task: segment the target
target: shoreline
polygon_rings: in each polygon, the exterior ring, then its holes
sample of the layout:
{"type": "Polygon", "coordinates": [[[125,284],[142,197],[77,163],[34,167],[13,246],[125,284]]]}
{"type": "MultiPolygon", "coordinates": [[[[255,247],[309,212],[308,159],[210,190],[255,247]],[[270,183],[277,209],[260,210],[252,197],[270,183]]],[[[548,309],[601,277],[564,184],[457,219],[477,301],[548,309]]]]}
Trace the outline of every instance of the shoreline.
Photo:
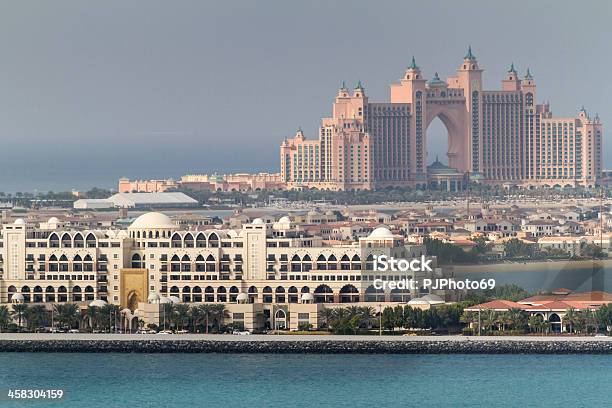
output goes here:
{"type": "Polygon", "coordinates": [[[455,273],[465,274],[466,273],[500,273],[515,272],[519,273],[526,272],[535,272],[558,271],[564,269],[586,269],[596,267],[612,267],[612,259],[603,259],[601,260],[564,260],[544,261],[522,262],[510,262],[486,264],[465,265],[443,266],[441,268],[448,268],[455,273]]]}
{"type": "Polygon", "coordinates": [[[0,334],[0,352],[20,352],[145,353],[271,353],[294,354],[612,354],[612,337],[562,337],[518,336],[499,337],[495,336],[470,337],[462,336],[342,336],[333,335],[321,336],[299,335],[256,335],[246,336],[189,334],[185,335],[85,334],[0,334]]]}

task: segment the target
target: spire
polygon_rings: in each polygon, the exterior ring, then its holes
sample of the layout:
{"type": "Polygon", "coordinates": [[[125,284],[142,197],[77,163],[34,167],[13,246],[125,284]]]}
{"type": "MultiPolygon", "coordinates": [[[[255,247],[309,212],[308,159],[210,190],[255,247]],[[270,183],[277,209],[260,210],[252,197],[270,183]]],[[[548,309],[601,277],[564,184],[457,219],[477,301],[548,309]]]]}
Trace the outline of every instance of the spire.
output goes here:
{"type": "Polygon", "coordinates": [[[410,67],[409,65],[409,69],[417,70],[420,68],[416,65],[415,58],[416,57],[412,56],[412,61],[410,67]]]}
{"type": "Polygon", "coordinates": [[[525,77],[527,79],[532,79],[532,74],[531,76],[530,70],[528,67],[527,70],[525,77]]]}
{"type": "Polygon", "coordinates": [[[343,90],[347,90],[347,88],[344,79],[342,82],[341,88],[339,89],[343,90]]]}
{"type": "Polygon", "coordinates": [[[510,73],[516,73],[516,70],[515,70],[513,62],[512,62],[509,70],[507,71],[510,73]]]}
{"type": "Polygon", "coordinates": [[[464,59],[469,60],[475,60],[476,58],[474,54],[472,53],[471,44],[468,49],[468,53],[465,55],[464,59]]]}
{"type": "Polygon", "coordinates": [[[361,81],[359,80],[357,85],[355,89],[362,89],[363,91],[363,87],[361,81]]]}
{"type": "Polygon", "coordinates": [[[438,72],[435,72],[434,77],[433,79],[438,81],[440,80],[438,72]]]}

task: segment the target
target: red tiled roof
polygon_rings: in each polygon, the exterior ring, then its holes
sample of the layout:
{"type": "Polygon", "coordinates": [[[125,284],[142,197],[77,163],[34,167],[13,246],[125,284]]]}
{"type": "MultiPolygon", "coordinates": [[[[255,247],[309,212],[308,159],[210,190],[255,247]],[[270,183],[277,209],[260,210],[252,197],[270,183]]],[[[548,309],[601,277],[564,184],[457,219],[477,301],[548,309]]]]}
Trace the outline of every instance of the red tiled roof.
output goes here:
{"type": "Polygon", "coordinates": [[[465,309],[465,310],[470,311],[475,311],[488,309],[497,310],[508,310],[512,308],[517,308],[524,309],[525,305],[515,302],[507,300],[498,299],[492,301],[477,305],[475,305],[465,309]]]}

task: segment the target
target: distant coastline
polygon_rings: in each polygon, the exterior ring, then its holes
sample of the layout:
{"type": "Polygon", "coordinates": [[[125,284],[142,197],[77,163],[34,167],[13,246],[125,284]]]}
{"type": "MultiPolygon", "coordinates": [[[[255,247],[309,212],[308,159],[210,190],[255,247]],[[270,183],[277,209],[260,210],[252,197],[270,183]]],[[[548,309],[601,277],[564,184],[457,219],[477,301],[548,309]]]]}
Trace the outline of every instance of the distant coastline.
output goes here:
{"type": "Polygon", "coordinates": [[[466,273],[510,273],[514,272],[518,273],[529,272],[542,272],[562,270],[566,268],[577,269],[586,269],[594,266],[607,268],[612,266],[612,259],[596,260],[562,260],[540,261],[509,262],[485,264],[463,265],[446,266],[455,273],[465,274],[466,273]]]}

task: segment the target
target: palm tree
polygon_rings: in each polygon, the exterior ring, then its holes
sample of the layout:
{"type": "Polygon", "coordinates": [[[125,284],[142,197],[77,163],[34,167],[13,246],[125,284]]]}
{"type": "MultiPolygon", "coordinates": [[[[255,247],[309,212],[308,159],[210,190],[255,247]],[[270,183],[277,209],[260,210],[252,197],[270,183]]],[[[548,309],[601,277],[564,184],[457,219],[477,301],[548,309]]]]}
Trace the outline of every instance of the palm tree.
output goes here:
{"type": "Polygon", "coordinates": [[[485,329],[485,330],[489,330],[492,331],[494,327],[498,324],[499,320],[498,315],[496,311],[491,309],[485,309],[483,314],[482,315],[482,323],[485,329]]]}
{"type": "Polygon", "coordinates": [[[375,317],[375,313],[376,313],[374,308],[370,306],[364,306],[360,308],[361,310],[361,315],[366,325],[366,329],[370,329],[372,325],[371,320],[375,317]]]}
{"type": "Polygon", "coordinates": [[[223,318],[225,317],[226,309],[226,308],[225,304],[221,303],[213,305],[213,311],[214,315],[217,319],[218,327],[218,331],[221,332],[221,326],[223,322],[223,318]]]}
{"type": "Polygon", "coordinates": [[[97,328],[98,324],[99,316],[98,308],[94,306],[89,306],[86,311],[85,315],[85,319],[86,319],[89,326],[89,327],[92,331],[97,328]]]}
{"type": "Polygon", "coordinates": [[[570,333],[574,333],[574,327],[578,321],[579,317],[577,311],[574,307],[569,307],[571,308],[566,309],[566,313],[564,319],[569,326],[569,329],[570,333]]]}
{"type": "Polygon", "coordinates": [[[55,312],[57,315],[57,319],[59,323],[63,326],[67,326],[72,329],[76,323],[78,323],[80,317],[80,313],[79,309],[77,305],[73,303],[67,303],[63,304],[55,304],[54,307],[55,312]]]}
{"type": "Polygon", "coordinates": [[[331,326],[331,320],[334,314],[333,310],[334,309],[325,307],[322,311],[321,310],[320,316],[323,320],[325,325],[329,330],[331,326]]]}
{"type": "Polygon", "coordinates": [[[528,319],[528,325],[532,331],[536,332],[540,331],[541,327],[541,322],[542,324],[543,319],[541,315],[531,315],[528,319]]]}
{"type": "Polygon", "coordinates": [[[519,329],[524,330],[524,328],[526,320],[525,314],[523,312],[520,308],[513,308],[509,309],[508,314],[513,329],[517,330],[519,329]]]}
{"type": "Polygon", "coordinates": [[[4,327],[5,329],[6,327],[11,321],[12,320],[10,311],[6,305],[2,305],[1,307],[0,305],[0,333],[4,327]]]}
{"type": "MultiPolygon", "coordinates": [[[[197,309],[197,315],[201,319],[199,320],[204,319],[206,325],[205,330],[206,334],[210,333],[209,332],[209,325],[210,317],[211,317],[213,313],[214,305],[205,303],[199,305],[194,308],[197,309]]],[[[195,325],[198,323],[196,322],[193,324],[195,325]]]]}
{"type": "Polygon", "coordinates": [[[17,316],[18,320],[18,325],[21,330],[22,322],[24,316],[30,307],[27,304],[23,303],[19,303],[17,304],[13,304],[12,307],[13,309],[12,314],[13,316],[17,316]]]}
{"type": "Polygon", "coordinates": [[[43,305],[34,305],[28,309],[25,316],[30,330],[34,332],[35,328],[45,324],[47,317],[48,313],[46,309],[43,305]]]}
{"type": "Polygon", "coordinates": [[[191,307],[187,304],[176,304],[174,307],[174,314],[176,326],[178,329],[179,323],[181,327],[181,331],[184,327],[185,323],[185,321],[189,319],[190,313],[189,314],[190,308],[191,307]]]}

